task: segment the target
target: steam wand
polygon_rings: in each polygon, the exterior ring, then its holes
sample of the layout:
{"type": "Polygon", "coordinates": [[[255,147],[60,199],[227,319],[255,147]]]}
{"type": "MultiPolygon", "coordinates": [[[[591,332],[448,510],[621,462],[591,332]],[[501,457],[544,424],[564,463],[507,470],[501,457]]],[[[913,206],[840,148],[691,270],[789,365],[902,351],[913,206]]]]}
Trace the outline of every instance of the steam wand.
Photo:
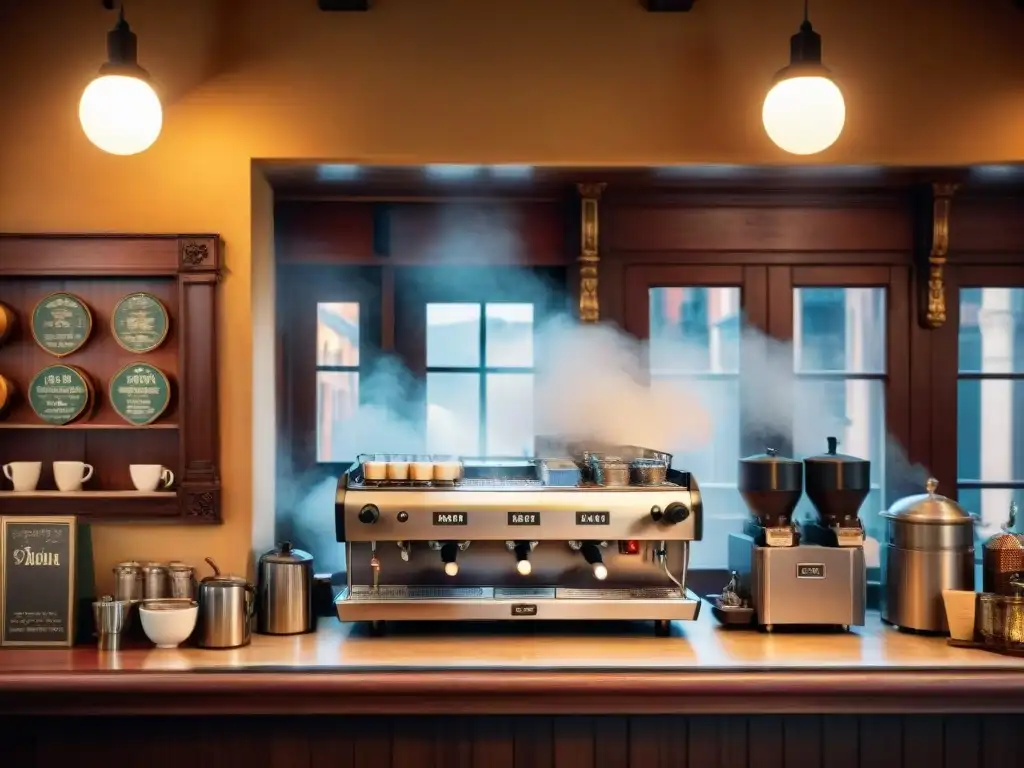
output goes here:
{"type": "Polygon", "coordinates": [[[376,593],[379,589],[379,581],[381,564],[376,552],[376,541],[371,541],[371,551],[370,566],[372,573],[372,590],[376,593]]]}

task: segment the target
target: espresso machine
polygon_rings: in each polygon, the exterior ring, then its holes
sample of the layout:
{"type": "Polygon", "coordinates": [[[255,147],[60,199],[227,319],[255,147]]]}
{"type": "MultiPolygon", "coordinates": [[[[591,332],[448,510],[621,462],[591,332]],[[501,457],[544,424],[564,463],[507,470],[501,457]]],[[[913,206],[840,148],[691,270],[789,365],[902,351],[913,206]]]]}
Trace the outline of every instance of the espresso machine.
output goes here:
{"type": "Polygon", "coordinates": [[[690,542],[701,539],[703,509],[697,480],[689,473],[671,468],[671,456],[647,449],[619,445],[613,452],[588,452],[554,459],[363,456],[339,478],[335,508],[337,541],[346,543],[347,585],[335,602],[340,620],[370,622],[374,633],[382,632],[386,621],[571,620],[654,620],[657,633],[668,634],[671,620],[695,620],[701,602],[686,586],[690,542]]]}
{"type": "Polygon", "coordinates": [[[752,515],[742,534],[731,534],[728,545],[729,569],[735,574],[727,595],[736,615],[745,607],[752,622],[770,631],[781,625],[848,627],[864,625],[866,597],[865,533],[857,512],[870,491],[870,462],[837,453],[838,439],[829,436],[827,453],[800,461],[779,456],[774,449],[740,460],[739,490],[752,515]],[[792,517],[803,493],[805,479],[807,495],[815,510],[815,517],[798,523],[792,517]]]}

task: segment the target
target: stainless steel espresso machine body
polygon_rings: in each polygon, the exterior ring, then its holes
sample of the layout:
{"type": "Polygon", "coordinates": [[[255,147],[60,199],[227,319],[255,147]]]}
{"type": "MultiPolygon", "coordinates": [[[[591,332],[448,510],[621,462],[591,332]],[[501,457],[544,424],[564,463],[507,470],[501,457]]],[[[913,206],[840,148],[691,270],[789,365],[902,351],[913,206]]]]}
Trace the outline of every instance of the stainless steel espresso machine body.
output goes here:
{"type": "Polygon", "coordinates": [[[667,632],[669,621],[695,619],[701,602],[685,588],[690,542],[701,539],[703,509],[698,484],[690,473],[671,469],[669,456],[644,449],[622,447],[615,456],[591,454],[563,459],[458,459],[385,457],[362,458],[339,479],[335,508],[337,539],[347,544],[347,586],[335,603],[341,621],[373,621],[378,630],[384,621],[423,620],[655,620],[658,632],[667,632]]]}
{"type": "Polygon", "coordinates": [[[729,569],[736,574],[738,593],[753,610],[753,622],[769,630],[782,625],[848,627],[864,625],[866,606],[866,567],[863,548],[865,535],[857,511],[870,491],[870,464],[864,460],[836,453],[837,439],[829,437],[827,453],[800,461],[779,456],[770,448],[764,454],[740,460],[740,491],[753,516],[742,534],[731,534],[728,545],[729,569]],[[792,517],[805,487],[816,512],[816,518],[798,524],[792,517]]]}

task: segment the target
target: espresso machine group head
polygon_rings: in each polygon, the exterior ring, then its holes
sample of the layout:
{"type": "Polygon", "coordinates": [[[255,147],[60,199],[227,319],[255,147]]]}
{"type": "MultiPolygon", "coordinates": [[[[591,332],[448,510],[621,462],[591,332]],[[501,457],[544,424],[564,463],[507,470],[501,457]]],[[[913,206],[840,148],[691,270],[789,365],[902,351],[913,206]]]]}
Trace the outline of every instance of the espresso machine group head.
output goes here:
{"type": "Polygon", "coordinates": [[[741,494],[752,515],[742,534],[731,534],[728,547],[729,569],[736,574],[740,596],[753,610],[754,622],[770,630],[777,625],[827,626],[844,627],[864,625],[866,603],[866,570],[863,547],[865,535],[858,511],[870,490],[870,462],[836,453],[838,439],[829,436],[827,453],[798,460],[778,456],[774,450],[740,460],[739,483],[741,494]],[[807,496],[815,508],[815,518],[797,523],[793,517],[806,483],[807,496]]]}
{"type": "Polygon", "coordinates": [[[659,631],[667,632],[671,620],[695,619],[701,602],[686,587],[690,542],[701,539],[703,509],[698,484],[690,473],[672,469],[670,455],[622,445],[614,455],[590,453],[556,459],[511,459],[381,455],[360,457],[339,479],[335,507],[337,540],[346,544],[347,585],[335,603],[342,621],[370,621],[379,630],[385,621],[461,620],[654,620],[659,631]]]}

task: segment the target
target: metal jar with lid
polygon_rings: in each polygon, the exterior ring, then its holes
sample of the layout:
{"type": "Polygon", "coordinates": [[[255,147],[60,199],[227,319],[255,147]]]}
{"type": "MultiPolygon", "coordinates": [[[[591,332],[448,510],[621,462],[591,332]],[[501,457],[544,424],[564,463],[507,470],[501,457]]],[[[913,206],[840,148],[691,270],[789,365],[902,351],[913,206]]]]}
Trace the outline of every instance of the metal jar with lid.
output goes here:
{"type": "Polygon", "coordinates": [[[1024,532],[1020,529],[1024,521],[1019,520],[1017,502],[1011,502],[1008,520],[1000,532],[992,536],[985,542],[982,555],[983,567],[983,592],[1007,596],[1017,595],[1019,591],[1017,586],[1024,577],[1024,532]]]}
{"type": "Polygon", "coordinates": [[[258,563],[257,596],[257,633],[279,635],[298,634],[312,631],[316,627],[312,603],[313,579],[313,558],[309,553],[293,548],[292,543],[286,541],[261,556],[258,563]]]}
{"type": "Polygon", "coordinates": [[[249,644],[251,637],[252,616],[255,604],[253,587],[245,578],[222,574],[212,559],[206,557],[206,562],[214,569],[214,575],[203,578],[198,589],[198,616],[196,636],[198,647],[220,649],[236,648],[249,644]]]}
{"type": "Polygon", "coordinates": [[[943,590],[974,590],[975,552],[974,548],[976,519],[954,501],[936,493],[939,482],[932,477],[926,484],[926,493],[907,497],[897,501],[882,515],[886,522],[886,540],[882,552],[884,586],[882,612],[882,620],[899,628],[923,632],[946,633],[948,629],[942,597],[943,590]]]}

